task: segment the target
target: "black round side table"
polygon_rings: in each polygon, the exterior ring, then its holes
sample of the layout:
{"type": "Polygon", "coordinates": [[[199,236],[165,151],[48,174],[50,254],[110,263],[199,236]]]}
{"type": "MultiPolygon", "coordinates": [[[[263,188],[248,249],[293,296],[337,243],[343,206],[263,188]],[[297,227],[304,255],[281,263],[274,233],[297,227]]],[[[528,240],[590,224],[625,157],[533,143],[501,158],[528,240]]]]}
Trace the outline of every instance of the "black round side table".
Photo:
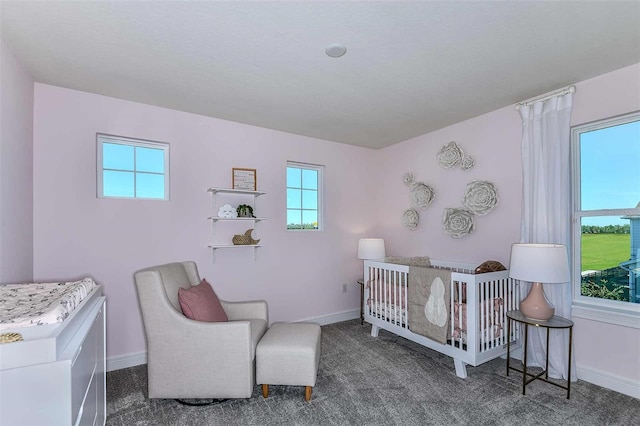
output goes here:
{"type": "Polygon", "coordinates": [[[572,329],[574,324],[571,320],[558,316],[553,316],[551,319],[544,321],[532,319],[525,316],[518,310],[507,311],[507,336],[511,336],[511,322],[515,321],[523,325],[524,333],[523,358],[523,371],[510,365],[510,338],[507,339],[507,366],[506,373],[509,377],[509,370],[517,371],[523,374],[522,394],[525,395],[526,385],[537,379],[567,390],[567,399],[570,398],[571,368],[572,338],[572,329]],[[566,386],[550,381],[548,377],[549,359],[549,329],[569,329],[568,367],[567,384],[566,386]],[[545,369],[541,372],[537,374],[527,373],[527,358],[528,330],[529,326],[546,328],[546,360],[545,369]],[[528,376],[532,378],[527,380],[528,376]]]}

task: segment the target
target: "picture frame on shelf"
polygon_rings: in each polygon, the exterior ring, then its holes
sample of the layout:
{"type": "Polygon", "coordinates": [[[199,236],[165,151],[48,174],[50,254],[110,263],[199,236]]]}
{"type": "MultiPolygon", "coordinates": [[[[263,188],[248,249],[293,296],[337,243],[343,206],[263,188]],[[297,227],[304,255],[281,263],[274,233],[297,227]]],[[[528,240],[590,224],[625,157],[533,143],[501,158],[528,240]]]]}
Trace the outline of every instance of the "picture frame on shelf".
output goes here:
{"type": "Polygon", "coordinates": [[[257,174],[256,169],[240,168],[232,168],[232,188],[240,190],[257,191],[257,174]]]}

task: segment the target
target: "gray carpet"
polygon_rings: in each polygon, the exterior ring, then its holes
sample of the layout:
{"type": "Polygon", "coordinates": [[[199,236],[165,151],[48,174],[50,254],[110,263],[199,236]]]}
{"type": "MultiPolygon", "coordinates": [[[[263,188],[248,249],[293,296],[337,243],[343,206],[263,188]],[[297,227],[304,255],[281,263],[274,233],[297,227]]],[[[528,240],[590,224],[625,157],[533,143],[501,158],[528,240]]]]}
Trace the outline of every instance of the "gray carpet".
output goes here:
{"type": "Polygon", "coordinates": [[[468,367],[468,379],[456,378],[452,359],[384,331],[376,338],[369,336],[370,325],[361,326],[358,319],[322,327],[322,350],[318,379],[310,402],[304,402],[304,387],[271,386],[269,398],[264,399],[258,385],[250,399],[230,400],[218,404],[201,407],[184,406],[173,400],[147,400],[146,365],[114,371],[107,374],[107,425],[135,425],[375,425],[631,425],[640,423],[640,401],[636,399],[581,381],[572,383],[570,400],[566,400],[566,391],[538,380],[528,386],[525,397],[521,393],[521,375],[515,372],[505,377],[505,360],[497,359],[477,367],[468,367]]]}

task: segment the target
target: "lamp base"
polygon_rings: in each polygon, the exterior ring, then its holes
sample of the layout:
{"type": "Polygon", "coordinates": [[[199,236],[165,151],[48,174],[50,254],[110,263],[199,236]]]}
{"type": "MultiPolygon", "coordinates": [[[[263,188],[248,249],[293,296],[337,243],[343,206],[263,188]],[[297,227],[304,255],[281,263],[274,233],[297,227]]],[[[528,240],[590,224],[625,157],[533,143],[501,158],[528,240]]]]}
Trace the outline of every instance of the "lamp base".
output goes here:
{"type": "Polygon", "coordinates": [[[524,316],[530,319],[541,321],[546,321],[552,318],[555,312],[555,308],[550,304],[544,293],[542,283],[536,283],[538,282],[532,284],[532,286],[528,295],[525,299],[520,302],[520,310],[524,316]]]}

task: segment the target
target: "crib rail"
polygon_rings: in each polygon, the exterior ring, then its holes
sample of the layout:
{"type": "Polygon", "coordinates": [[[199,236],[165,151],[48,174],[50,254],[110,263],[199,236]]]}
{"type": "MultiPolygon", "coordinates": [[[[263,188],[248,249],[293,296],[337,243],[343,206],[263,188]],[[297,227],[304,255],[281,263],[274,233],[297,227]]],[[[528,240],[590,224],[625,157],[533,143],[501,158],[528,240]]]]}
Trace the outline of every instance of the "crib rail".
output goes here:
{"type": "Polygon", "coordinates": [[[374,261],[365,261],[365,321],[462,360],[466,363],[477,365],[504,353],[508,338],[514,341],[518,338],[517,331],[512,332],[512,336],[507,336],[507,321],[506,312],[518,308],[519,302],[518,283],[508,277],[508,271],[503,271],[481,274],[473,274],[474,265],[432,261],[432,267],[451,270],[449,314],[447,343],[444,345],[413,333],[410,329],[411,320],[409,312],[409,291],[410,279],[408,266],[374,261]]]}

